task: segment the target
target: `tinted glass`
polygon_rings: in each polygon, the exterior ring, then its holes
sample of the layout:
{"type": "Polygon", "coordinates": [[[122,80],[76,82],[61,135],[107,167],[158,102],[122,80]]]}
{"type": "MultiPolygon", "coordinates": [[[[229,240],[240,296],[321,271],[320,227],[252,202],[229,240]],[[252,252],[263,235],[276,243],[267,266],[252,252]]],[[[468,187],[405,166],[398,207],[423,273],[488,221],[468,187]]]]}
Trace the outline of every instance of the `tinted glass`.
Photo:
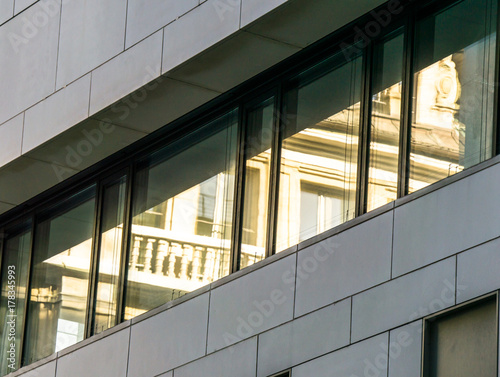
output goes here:
{"type": "Polygon", "coordinates": [[[397,195],[398,172],[399,138],[401,115],[401,98],[404,36],[401,31],[382,43],[375,45],[374,49],[371,115],[368,188],[367,195],[367,211],[372,210],[396,199],[397,195]]]}
{"type": "Polygon", "coordinates": [[[152,155],[137,172],[134,193],[131,246],[129,257],[125,318],[131,318],[229,274],[236,152],[237,112],[232,112],[172,145],[152,155]]]}
{"type": "Polygon", "coordinates": [[[28,230],[7,238],[4,242],[4,247],[2,263],[1,278],[0,317],[0,375],[5,375],[19,368],[21,360],[21,345],[23,334],[23,323],[25,311],[26,299],[26,292],[29,262],[29,256],[31,244],[31,231],[28,230]]]}
{"type": "Polygon", "coordinates": [[[496,377],[497,359],[497,300],[490,300],[483,303],[428,323],[429,329],[426,345],[425,370],[424,377],[496,377]]]}
{"type": "Polygon", "coordinates": [[[417,23],[416,42],[415,73],[413,81],[414,91],[411,137],[409,193],[415,191],[436,181],[459,172],[492,156],[495,58],[497,5],[497,0],[465,0],[436,14],[421,20],[417,23]]]}
{"type": "Polygon", "coordinates": [[[117,309],[119,286],[119,278],[121,259],[126,188],[126,177],[122,177],[121,179],[105,187],[103,195],[103,202],[100,238],[100,248],[98,269],[97,288],[94,318],[94,332],[98,333],[110,327],[114,326],[117,322],[117,309]]]}
{"type": "Polygon", "coordinates": [[[26,343],[26,363],[30,363],[76,343],[84,338],[89,279],[90,260],[93,240],[95,209],[95,188],[92,187],[62,203],[45,215],[37,224],[35,236],[35,245],[32,264],[33,268],[31,282],[26,343]]]}
{"type": "Polygon", "coordinates": [[[285,98],[287,110],[282,140],[280,184],[276,252],[282,250],[301,241],[353,218],[355,213],[359,124],[361,69],[362,59],[358,57],[346,62],[343,54],[338,54],[298,77],[298,86],[287,93],[285,98]]]}
{"type": "Polygon", "coordinates": [[[274,98],[271,98],[249,112],[247,119],[247,131],[245,145],[246,162],[245,171],[244,206],[243,210],[242,237],[240,268],[244,268],[261,260],[265,257],[265,252],[267,231],[269,187],[271,152],[274,116],[274,98]]]}

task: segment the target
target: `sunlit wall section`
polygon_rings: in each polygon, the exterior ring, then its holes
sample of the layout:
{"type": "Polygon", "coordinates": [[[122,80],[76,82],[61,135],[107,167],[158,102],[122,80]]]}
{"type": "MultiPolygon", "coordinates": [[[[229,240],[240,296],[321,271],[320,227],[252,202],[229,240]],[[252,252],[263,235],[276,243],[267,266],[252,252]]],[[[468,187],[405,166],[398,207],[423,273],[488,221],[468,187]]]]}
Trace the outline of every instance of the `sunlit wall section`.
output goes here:
{"type": "Polygon", "coordinates": [[[411,135],[410,170],[408,192],[412,192],[492,157],[493,149],[493,124],[495,59],[497,14],[497,0],[465,0],[438,13],[417,21],[413,87],[414,91],[411,135]]]}
{"type": "Polygon", "coordinates": [[[20,367],[21,357],[21,347],[23,335],[23,323],[25,315],[26,305],[27,282],[29,267],[29,255],[31,247],[31,235],[30,224],[24,224],[19,228],[15,229],[13,233],[7,236],[4,245],[1,274],[0,318],[2,319],[0,329],[0,375],[3,376],[14,371],[20,367]]]}
{"type": "Polygon", "coordinates": [[[349,61],[345,60],[344,54],[340,53],[300,75],[296,80],[296,87],[286,93],[286,120],[282,136],[281,165],[276,251],[280,251],[353,218],[355,214],[359,126],[360,122],[360,93],[362,57],[355,57],[349,61]]]}
{"type": "Polygon", "coordinates": [[[155,153],[140,163],[135,179],[132,226],[126,292],[125,319],[131,318],[227,275],[230,271],[230,261],[232,218],[235,177],[237,131],[237,112],[233,111],[173,144],[155,153]]]}
{"type": "Polygon", "coordinates": [[[95,207],[95,187],[93,186],[41,214],[35,232],[35,247],[33,253],[28,321],[24,364],[33,362],[78,342],[84,339],[88,297],[89,273],[94,229],[95,207]]]}

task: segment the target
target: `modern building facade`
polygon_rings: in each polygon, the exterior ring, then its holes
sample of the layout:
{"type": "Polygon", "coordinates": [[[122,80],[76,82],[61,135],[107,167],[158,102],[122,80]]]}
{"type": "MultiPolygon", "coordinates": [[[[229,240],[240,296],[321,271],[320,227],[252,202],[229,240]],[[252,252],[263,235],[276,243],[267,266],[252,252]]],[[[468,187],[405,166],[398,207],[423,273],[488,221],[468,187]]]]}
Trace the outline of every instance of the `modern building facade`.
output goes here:
{"type": "Polygon", "coordinates": [[[426,377],[459,376],[495,377],[499,374],[500,200],[500,137],[498,131],[498,0],[355,0],[149,0],[3,0],[0,9],[0,145],[0,375],[33,377],[98,376],[134,377],[253,376],[426,377]]]}

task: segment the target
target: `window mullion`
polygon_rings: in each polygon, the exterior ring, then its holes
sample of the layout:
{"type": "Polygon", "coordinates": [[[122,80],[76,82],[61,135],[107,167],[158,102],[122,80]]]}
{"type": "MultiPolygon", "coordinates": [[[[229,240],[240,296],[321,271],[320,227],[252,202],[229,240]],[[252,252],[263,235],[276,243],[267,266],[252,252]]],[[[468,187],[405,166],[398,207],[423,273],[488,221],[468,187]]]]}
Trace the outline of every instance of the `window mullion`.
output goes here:
{"type": "Polygon", "coordinates": [[[274,108],[274,120],[271,162],[270,173],[269,203],[266,248],[266,257],[274,254],[275,250],[277,230],[279,195],[280,160],[281,158],[281,132],[285,123],[284,115],[283,94],[282,85],[279,85],[276,90],[274,108]]]}
{"type": "Polygon", "coordinates": [[[371,114],[371,91],[373,52],[373,43],[371,43],[363,50],[363,68],[362,91],[360,109],[361,112],[360,117],[361,121],[360,125],[359,142],[357,179],[355,216],[358,216],[366,212],[366,202],[368,186],[369,156],[370,136],[371,114]]]}
{"type": "Polygon", "coordinates": [[[237,147],[237,153],[234,195],[233,222],[231,241],[232,249],[231,247],[230,273],[238,271],[240,266],[241,245],[242,233],[242,218],[244,203],[245,157],[246,118],[246,112],[243,105],[240,104],[238,112],[238,124],[237,147]]]}
{"type": "Polygon", "coordinates": [[[94,212],[94,223],[93,236],[90,260],[90,266],[86,312],[85,327],[85,339],[93,335],[94,312],[96,307],[96,294],[98,275],[98,268],[100,249],[100,234],[102,215],[104,185],[99,181],[97,184],[96,204],[94,212]]]}
{"type": "Polygon", "coordinates": [[[402,116],[400,132],[398,168],[398,179],[397,198],[407,195],[408,178],[408,168],[409,150],[411,134],[412,104],[412,88],[413,66],[415,17],[413,13],[407,16],[405,24],[405,32],[403,72],[402,88],[401,111],[402,116]]]}

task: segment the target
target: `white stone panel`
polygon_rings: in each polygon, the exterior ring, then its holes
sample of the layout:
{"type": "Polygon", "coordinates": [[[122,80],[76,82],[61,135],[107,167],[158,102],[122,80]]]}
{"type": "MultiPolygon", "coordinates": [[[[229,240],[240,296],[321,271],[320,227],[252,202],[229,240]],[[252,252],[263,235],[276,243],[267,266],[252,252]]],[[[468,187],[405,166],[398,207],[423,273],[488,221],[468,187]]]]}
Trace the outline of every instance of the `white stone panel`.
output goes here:
{"type": "Polygon", "coordinates": [[[61,357],[57,361],[57,372],[56,377],[84,377],[93,376],[122,377],[126,376],[127,368],[128,351],[130,328],[127,328],[90,344],[61,357]]]}
{"type": "Polygon", "coordinates": [[[209,294],[207,293],[165,311],[138,323],[132,326],[128,372],[127,377],[152,377],[171,370],[176,367],[196,359],[204,355],[206,346],[208,312],[209,294]]]}
{"type": "MultiPolygon", "coordinates": [[[[91,115],[125,96],[156,78],[160,75],[161,67],[162,41],[162,32],[158,32],[109,61],[92,72],[92,86],[90,104],[90,115],[91,115]]],[[[148,91],[146,87],[136,94],[139,99],[143,102],[147,99],[148,91]]]]}
{"type": "Polygon", "coordinates": [[[212,290],[211,295],[207,353],[224,348],[230,345],[293,319],[294,289],[296,256],[292,255],[264,267],[212,290]]]}
{"type": "Polygon", "coordinates": [[[216,0],[208,0],[190,12],[164,28],[164,41],[163,62],[162,73],[169,72],[168,71],[210,47],[221,40],[238,31],[240,18],[240,8],[241,4],[233,5],[234,1],[227,5],[226,1],[216,0]],[[225,3],[227,7],[220,7],[220,3],[225,3]]]}
{"type": "Polygon", "coordinates": [[[259,335],[258,360],[258,370],[257,377],[265,377],[281,371],[349,344],[350,336],[350,316],[351,300],[348,299],[312,313],[259,335]]]}
{"type": "Polygon", "coordinates": [[[455,304],[455,269],[456,259],[453,257],[401,277],[359,294],[353,297],[352,318],[352,334],[351,341],[355,342],[373,335],[402,325],[447,308],[455,304]]]}
{"type": "Polygon", "coordinates": [[[64,0],[62,10],[57,77],[57,89],[61,88],[100,65],[124,50],[126,10],[126,1],[120,0],[83,0],[79,1],[71,0],[64,0]]]}
{"type": "Polygon", "coordinates": [[[126,37],[126,48],[127,48],[160,29],[171,22],[177,19],[198,5],[198,0],[128,0],[127,22],[126,37]]]}
{"type": "Polygon", "coordinates": [[[242,0],[241,21],[241,27],[245,27],[245,26],[273,10],[277,7],[287,2],[289,0],[242,0]]]}
{"type": "Polygon", "coordinates": [[[297,272],[297,286],[295,316],[298,316],[340,300],[348,296],[390,279],[392,234],[392,226],[393,216],[391,211],[361,224],[311,246],[299,252],[297,272]]]}
{"type": "Polygon", "coordinates": [[[15,0],[15,8],[14,13],[17,14],[19,13],[31,5],[38,1],[39,0],[15,0]]]}
{"type": "Polygon", "coordinates": [[[10,120],[0,126],[0,166],[2,166],[13,160],[21,155],[21,151],[23,131],[24,112],[10,120]]]}
{"type": "Polygon", "coordinates": [[[500,210],[500,196],[497,188],[500,177],[500,165],[496,165],[435,191],[395,209],[393,276],[400,275],[494,238],[500,235],[500,210]]]}
{"type": "Polygon", "coordinates": [[[421,377],[421,365],[422,343],[422,320],[420,320],[394,330],[390,331],[389,358],[389,372],[388,377],[421,377]]]}
{"type": "Polygon", "coordinates": [[[500,275],[499,271],[500,263],[500,238],[489,242],[467,251],[458,255],[457,270],[457,302],[463,302],[477,297],[495,290],[500,289],[500,275]]]}
{"type": "Polygon", "coordinates": [[[178,369],[174,370],[174,377],[180,377],[209,376],[218,377],[254,377],[256,372],[257,342],[256,337],[207,356],[201,359],[186,365],[178,369]]]}
{"type": "Polygon", "coordinates": [[[23,144],[23,154],[31,150],[65,131],[88,117],[90,82],[90,73],[80,79],[55,93],[26,111],[23,144]]]}
{"type": "Polygon", "coordinates": [[[54,91],[55,81],[60,11],[60,0],[42,0],[18,16],[11,20],[0,27],[0,52],[0,80],[3,89],[0,93],[0,124],[11,118],[46,97],[54,91]]]}
{"type": "Polygon", "coordinates": [[[14,0],[3,0],[1,1],[0,2],[0,24],[1,24],[13,17],[14,13],[14,0]]]}
{"type": "Polygon", "coordinates": [[[388,352],[388,334],[385,333],[342,349],[308,362],[292,369],[292,377],[359,377],[374,376],[381,377],[387,375],[388,352]]]}

